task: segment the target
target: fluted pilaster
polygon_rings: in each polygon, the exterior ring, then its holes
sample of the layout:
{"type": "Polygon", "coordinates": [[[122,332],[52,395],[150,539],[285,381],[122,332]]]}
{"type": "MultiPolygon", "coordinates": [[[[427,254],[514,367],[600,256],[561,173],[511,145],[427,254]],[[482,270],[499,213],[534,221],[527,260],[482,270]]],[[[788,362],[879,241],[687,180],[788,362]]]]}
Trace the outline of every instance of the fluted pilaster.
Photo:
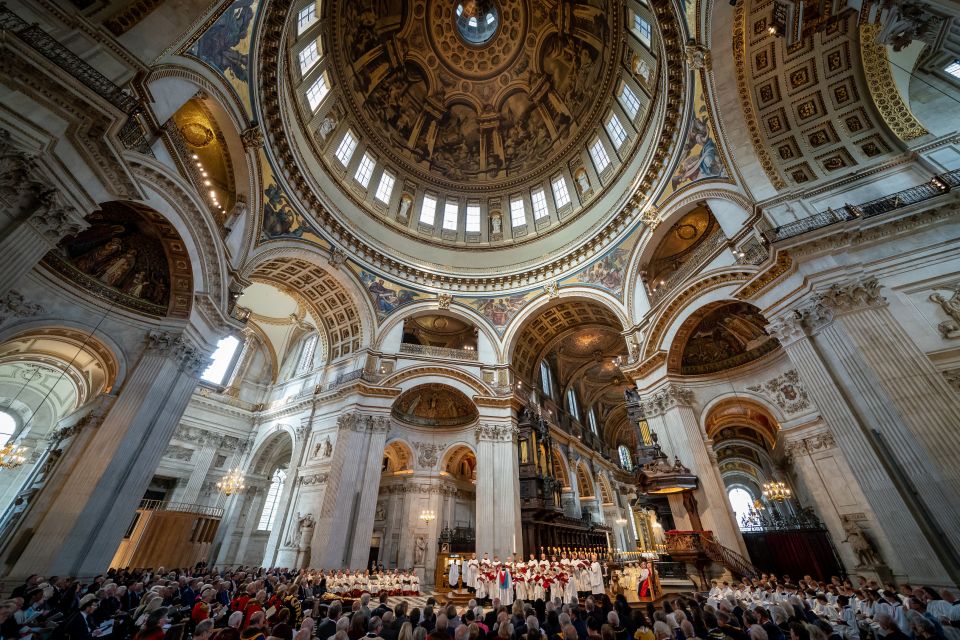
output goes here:
{"type": "Polygon", "coordinates": [[[909,571],[911,578],[937,582],[949,575],[954,581],[960,568],[954,534],[960,527],[960,507],[958,503],[956,457],[960,414],[955,397],[889,311],[876,279],[866,278],[835,285],[773,321],[768,330],[781,341],[833,433],[881,526],[889,551],[885,560],[899,571],[909,571]]]}

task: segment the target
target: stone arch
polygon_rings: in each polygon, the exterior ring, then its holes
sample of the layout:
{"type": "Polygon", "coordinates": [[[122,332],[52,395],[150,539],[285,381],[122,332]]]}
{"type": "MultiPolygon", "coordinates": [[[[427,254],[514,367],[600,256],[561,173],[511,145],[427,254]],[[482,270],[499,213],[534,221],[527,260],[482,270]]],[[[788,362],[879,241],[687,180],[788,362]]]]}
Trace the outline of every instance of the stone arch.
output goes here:
{"type": "Polygon", "coordinates": [[[474,448],[464,443],[454,443],[449,446],[443,454],[441,458],[440,468],[441,472],[446,473],[455,479],[473,482],[476,482],[477,466],[477,456],[474,448]]]}
{"type": "Polygon", "coordinates": [[[384,452],[383,473],[395,473],[412,469],[414,456],[412,447],[404,440],[399,438],[395,438],[386,444],[384,452]]]}
{"type": "Polygon", "coordinates": [[[739,288],[740,284],[752,277],[752,270],[731,267],[699,278],[673,295],[668,303],[660,308],[649,324],[649,328],[641,350],[641,361],[648,361],[656,356],[662,357],[664,364],[672,337],[686,318],[702,305],[719,300],[732,300],[734,292],[739,288]]]}
{"type": "Polygon", "coordinates": [[[342,278],[335,275],[335,269],[325,269],[314,262],[300,258],[272,256],[268,254],[262,254],[245,265],[246,277],[250,280],[260,281],[277,287],[303,299],[311,308],[314,316],[322,323],[326,334],[329,353],[328,362],[344,358],[359,351],[369,339],[372,325],[365,325],[361,311],[362,303],[358,303],[358,292],[343,285],[342,278]]]}
{"type": "Polygon", "coordinates": [[[250,473],[262,475],[271,473],[273,469],[267,469],[285,456],[291,461],[287,464],[292,464],[292,457],[296,436],[291,425],[277,424],[275,427],[264,433],[259,437],[252,450],[247,466],[250,473]]]}
{"type": "Polygon", "coordinates": [[[580,460],[576,466],[577,482],[579,495],[581,499],[589,498],[593,498],[597,496],[596,487],[584,461],[580,460]]]}
{"type": "Polygon", "coordinates": [[[29,328],[17,326],[13,335],[5,336],[0,344],[0,406],[12,415],[18,424],[11,439],[17,440],[24,436],[39,440],[46,436],[62,418],[89,405],[100,395],[109,393],[122,382],[123,368],[122,352],[118,348],[91,332],[59,325],[44,325],[29,328]]]}
{"type": "Polygon", "coordinates": [[[408,390],[420,384],[435,382],[446,384],[465,394],[472,394],[484,396],[494,395],[493,389],[481,380],[469,373],[456,369],[440,366],[422,366],[418,365],[400,369],[389,374],[380,381],[381,386],[388,387],[398,387],[404,390],[408,390]]]}
{"type": "Polygon", "coordinates": [[[555,478],[561,482],[562,488],[566,490],[571,488],[570,475],[569,468],[565,457],[560,449],[555,444],[551,449],[551,462],[555,478]]]}
{"type": "MultiPolygon", "coordinates": [[[[493,356],[492,360],[498,363],[503,362],[503,357],[500,339],[492,329],[487,320],[473,309],[465,305],[454,302],[446,309],[439,311],[437,301],[415,302],[402,307],[385,319],[378,332],[375,344],[375,348],[381,349],[388,348],[387,343],[390,339],[391,333],[408,318],[432,313],[439,314],[446,314],[471,324],[486,341],[493,356]]],[[[491,358],[485,358],[482,342],[478,341],[478,357],[483,362],[489,362],[491,358]]]]}
{"type": "Polygon", "coordinates": [[[542,297],[522,311],[520,316],[514,320],[510,332],[504,337],[505,352],[509,354],[514,373],[519,379],[530,381],[534,379],[535,368],[548,348],[562,338],[568,330],[588,326],[605,327],[621,333],[627,325],[627,319],[619,303],[612,303],[607,296],[598,292],[591,293],[579,291],[575,294],[554,299],[542,297]]]}
{"type": "Polygon", "coordinates": [[[678,375],[710,375],[747,365],[778,349],[780,343],[764,330],[767,322],[758,309],[749,303],[735,300],[718,300],[699,307],[678,327],[668,351],[667,364],[668,373],[678,375]]]}
{"type": "Polygon", "coordinates": [[[394,401],[391,410],[392,418],[404,424],[416,427],[462,427],[476,422],[479,418],[479,413],[475,404],[467,395],[453,386],[437,383],[422,383],[401,393],[394,401]]]}
{"type": "Polygon", "coordinates": [[[112,201],[101,204],[98,210],[85,216],[90,227],[76,234],[66,236],[44,257],[43,264],[71,284],[110,304],[148,317],[187,319],[191,312],[195,288],[192,259],[182,235],[171,221],[153,208],[132,201],[112,201]]]}
{"type": "Polygon", "coordinates": [[[223,327],[229,324],[226,315],[229,271],[222,242],[209,214],[204,212],[205,206],[194,189],[179,176],[171,173],[168,167],[150,158],[139,156],[130,160],[133,173],[146,188],[145,192],[147,196],[143,203],[159,212],[174,226],[186,245],[187,252],[190,257],[196,295],[208,298],[211,304],[204,307],[220,315],[219,321],[223,327]]]}
{"type": "Polygon", "coordinates": [[[764,446],[770,453],[774,450],[780,437],[780,423],[774,413],[773,408],[766,402],[739,394],[729,394],[715,399],[703,409],[703,431],[707,438],[716,441],[725,429],[732,426],[745,428],[756,434],[756,438],[746,438],[755,444],[764,446]]]}
{"type": "Polygon", "coordinates": [[[599,496],[600,500],[603,505],[611,505],[615,504],[614,496],[615,494],[608,478],[605,473],[599,473],[598,478],[597,485],[599,489],[599,496]]]}

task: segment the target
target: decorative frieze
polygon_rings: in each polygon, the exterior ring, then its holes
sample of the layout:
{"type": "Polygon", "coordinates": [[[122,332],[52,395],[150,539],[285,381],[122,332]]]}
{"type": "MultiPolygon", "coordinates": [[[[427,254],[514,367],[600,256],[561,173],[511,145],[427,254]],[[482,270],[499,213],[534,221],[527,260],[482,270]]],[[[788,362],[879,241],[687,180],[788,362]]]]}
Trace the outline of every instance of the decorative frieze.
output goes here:
{"type": "Polygon", "coordinates": [[[41,305],[27,301],[22,294],[14,290],[10,290],[6,295],[0,298],[0,326],[10,318],[26,318],[44,313],[44,309],[41,305]]]}
{"type": "Polygon", "coordinates": [[[815,453],[819,451],[836,448],[836,441],[832,433],[828,431],[824,431],[796,441],[787,442],[785,446],[785,451],[788,456],[793,457],[815,453]]]}
{"type": "Polygon", "coordinates": [[[191,460],[194,454],[194,450],[186,447],[170,444],[164,454],[165,458],[187,462],[191,460]]]}
{"type": "Polygon", "coordinates": [[[389,431],[390,425],[390,421],[387,416],[353,413],[347,413],[340,416],[338,420],[338,427],[341,429],[349,430],[361,433],[385,433],[389,431]]]}
{"type": "Polygon", "coordinates": [[[493,441],[510,442],[516,439],[518,431],[513,425],[501,425],[486,423],[482,423],[476,427],[475,431],[476,441],[493,441]]]}
{"type": "Polygon", "coordinates": [[[665,387],[640,399],[640,405],[644,416],[650,417],[660,415],[673,408],[679,406],[692,406],[694,399],[694,393],[689,389],[685,387],[671,383],[665,387]]]}
{"type": "Polygon", "coordinates": [[[762,394],[769,398],[786,414],[794,414],[809,408],[810,402],[807,393],[800,383],[799,376],[796,370],[791,370],[760,385],[746,387],[750,391],[762,394]]]}
{"type": "Polygon", "coordinates": [[[412,443],[417,453],[417,461],[420,467],[433,469],[438,463],[440,454],[444,449],[444,445],[440,443],[434,443],[414,442],[412,443]]]}
{"type": "Polygon", "coordinates": [[[316,473],[314,474],[305,475],[299,477],[299,483],[302,485],[308,486],[324,484],[328,481],[329,473],[316,473]]]}
{"type": "Polygon", "coordinates": [[[827,308],[831,310],[837,315],[858,311],[868,308],[877,308],[886,306],[886,300],[880,293],[880,284],[876,277],[868,277],[841,284],[834,284],[825,291],[817,296],[820,303],[827,308]]]}
{"type": "Polygon", "coordinates": [[[473,494],[462,491],[455,486],[443,483],[432,484],[420,483],[402,483],[400,484],[393,484],[385,486],[381,489],[382,493],[390,495],[397,494],[417,494],[430,495],[457,496],[468,497],[473,494]]]}

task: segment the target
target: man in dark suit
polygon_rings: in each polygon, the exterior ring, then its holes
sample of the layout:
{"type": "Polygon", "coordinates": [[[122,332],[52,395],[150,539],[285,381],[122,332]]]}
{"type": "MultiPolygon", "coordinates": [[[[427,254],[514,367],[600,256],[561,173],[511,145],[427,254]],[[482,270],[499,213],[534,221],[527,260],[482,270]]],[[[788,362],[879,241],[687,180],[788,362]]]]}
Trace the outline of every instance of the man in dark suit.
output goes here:
{"type": "Polygon", "coordinates": [[[392,612],[392,608],[388,604],[388,595],[381,595],[379,598],[379,603],[377,607],[373,610],[372,615],[377,616],[382,618],[384,613],[388,611],[392,612]]]}
{"type": "Polygon", "coordinates": [[[93,594],[86,594],[80,601],[79,606],[79,610],[68,618],[57,630],[59,633],[53,634],[57,637],[69,638],[71,640],[89,640],[93,637],[92,632],[95,627],[93,615],[98,605],[97,597],[93,594]]]}
{"type": "Polygon", "coordinates": [[[334,603],[328,608],[326,617],[321,619],[316,629],[316,637],[320,640],[327,640],[336,634],[336,624],[341,615],[341,607],[339,603],[334,603]]]}

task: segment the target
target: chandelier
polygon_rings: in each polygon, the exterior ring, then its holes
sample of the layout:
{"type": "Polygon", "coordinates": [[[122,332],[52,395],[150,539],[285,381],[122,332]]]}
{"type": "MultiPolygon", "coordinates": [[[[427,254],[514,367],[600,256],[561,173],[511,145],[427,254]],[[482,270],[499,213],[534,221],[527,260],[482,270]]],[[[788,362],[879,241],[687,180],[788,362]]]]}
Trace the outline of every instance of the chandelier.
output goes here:
{"type": "Polygon", "coordinates": [[[792,492],[786,485],[786,484],[780,481],[776,481],[776,482],[764,483],[763,488],[763,495],[767,500],[777,502],[782,502],[791,498],[792,492]]]}
{"type": "Polygon", "coordinates": [[[27,448],[13,443],[7,443],[0,451],[0,468],[5,469],[14,469],[22,465],[26,460],[26,456],[27,448]]]}
{"type": "Polygon", "coordinates": [[[227,496],[243,491],[245,488],[244,478],[238,467],[229,471],[217,484],[218,489],[227,496]]]}
{"type": "Polygon", "coordinates": [[[429,524],[436,519],[436,515],[434,510],[430,509],[423,509],[418,517],[427,524],[429,524]]]}

